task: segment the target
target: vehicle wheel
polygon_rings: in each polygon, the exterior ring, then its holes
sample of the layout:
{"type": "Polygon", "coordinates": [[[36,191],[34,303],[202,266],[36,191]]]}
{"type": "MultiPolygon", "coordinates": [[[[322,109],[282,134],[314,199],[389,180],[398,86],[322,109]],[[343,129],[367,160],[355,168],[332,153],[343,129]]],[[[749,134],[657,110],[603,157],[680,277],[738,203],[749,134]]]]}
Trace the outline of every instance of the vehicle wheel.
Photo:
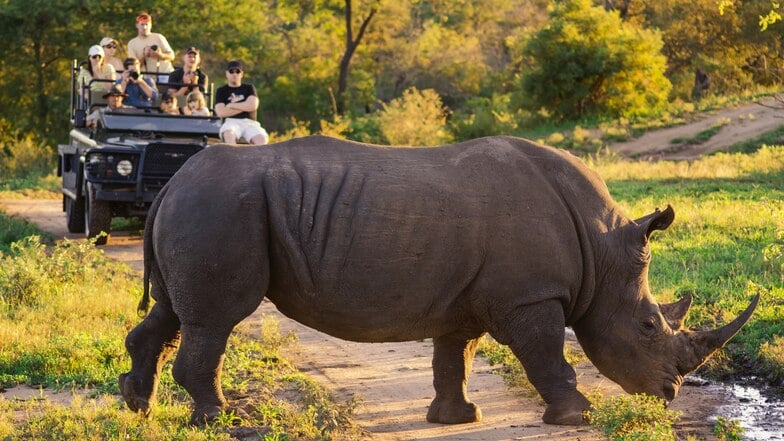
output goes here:
{"type": "Polygon", "coordinates": [[[87,238],[95,238],[96,245],[105,245],[108,239],[108,236],[111,232],[111,207],[109,203],[105,201],[99,201],[95,199],[95,189],[91,183],[87,183],[87,191],[85,209],[85,230],[87,238]],[[102,230],[107,235],[98,237],[102,230]]]}
{"type": "Polygon", "coordinates": [[[80,197],[75,200],[63,195],[65,199],[65,208],[67,220],[67,228],[70,233],[84,233],[85,229],[85,201],[84,197],[80,197]]]}

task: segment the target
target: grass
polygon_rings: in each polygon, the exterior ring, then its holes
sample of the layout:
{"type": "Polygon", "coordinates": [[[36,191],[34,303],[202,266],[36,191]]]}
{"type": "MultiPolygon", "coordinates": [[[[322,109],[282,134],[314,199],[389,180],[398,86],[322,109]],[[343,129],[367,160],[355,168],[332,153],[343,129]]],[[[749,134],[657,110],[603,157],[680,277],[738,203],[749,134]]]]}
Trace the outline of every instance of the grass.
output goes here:
{"type": "Polygon", "coordinates": [[[598,395],[589,397],[594,404],[587,414],[587,418],[590,424],[595,426],[611,440],[666,441],[676,441],[676,436],[673,427],[680,417],[680,413],[666,409],[663,402],[659,399],[651,396],[635,394],[636,395],[620,395],[615,397],[607,398],[598,395]]]}
{"type": "MultiPolygon", "coordinates": [[[[625,211],[633,217],[641,216],[668,203],[676,209],[676,220],[670,230],[656,234],[651,243],[653,258],[649,278],[652,287],[659,301],[671,301],[688,294],[694,295],[694,304],[687,325],[697,328],[707,328],[726,323],[745,307],[753,294],[762,293],[762,299],[753,318],[725,350],[725,355],[733,359],[737,366],[747,359],[756,362],[756,373],[773,378],[781,375],[782,366],[771,362],[782,358],[775,350],[759,351],[765,343],[769,349],[784,333],[784,276],[781,250],[784,243],[784,207],[780,201],[784,200],[784,147],[766,147],[751,155],[735,154],[716,154],[691,163],[675,162],[631,162],[612,160],[591,163],[607,181],[614,198],[625,211]]],[[[710,367],[714,374],[731,373],[733,368],[713,362],[710,367]]]]}
{"type": "MultiPolygon", "coordinates": [[[[75,397],[68,405],[50,401],[43,391],[42,399],[22,401],[0,399],[0,439],[73,440],[91,439],[112,440],[216,440],[249,438],[271,440],[301,439],[306,440],[358,439],[362,434],[350,419],[357,401],[338,403],[328,392],[299,371],[279,353],[281,348],[295,341],[291,336],[281,336],[274,319],[262,319],[261,339],[248,337],[247,329],[241,328],[230,338],[222,381],[225,393],[230,402],[249,416],[241,418],[227,412],[209,427],[197,429],[188,426],[190,398],[172,379],[169,365],[164,368],[158,402],[151,420],[144,419],[127,410],[118,395],[117,376],[130,369],[130,361],[124,347],[124,337],[139,320],[135,311],[141,285],[138,276],[125,265],[106,259],[102,252],[87,242],[64,241],[49,249],[33,235],[6,246],[0,267],[0,385],[7,387],[24,383],[52,390],[72,391],[75,397]]],[[[0,220],[16,223],[0,214],[0,220]]]]}

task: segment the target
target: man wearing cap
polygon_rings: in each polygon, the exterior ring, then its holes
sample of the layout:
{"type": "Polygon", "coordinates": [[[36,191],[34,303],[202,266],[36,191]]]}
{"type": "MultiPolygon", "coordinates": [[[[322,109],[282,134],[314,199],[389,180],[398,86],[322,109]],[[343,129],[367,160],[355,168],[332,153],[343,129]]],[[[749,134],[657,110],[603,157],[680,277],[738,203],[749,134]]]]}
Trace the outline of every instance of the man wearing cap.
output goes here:
{"type": "Polygon", "coordinates": [[[206,85],[208,81],[208,77],[206,73],[202,72],[200,68],[200,54],[198,49],[194,47],[188,47],[183,54],[183,66],[176,69],[170,74],[168,83],[173,84],[187,84],[187,86],[178,87],[172,86],[174,96],[182,96],[188,94],[197,87],[202,93],[206,92],[206,85]]]}
{"type": "Polygon", "coordinates": [[[256,119],[256,113],[259,103],[255,88],[252,84],[242,83],[243,73],[242,66],[239,61],[230,61],[226,70],[227,84],[217,89],[215,99],[215,113],[224,120],[220,130],[220,135],[225,143],[235,143],[244,142],[257,145],[262,145],[268,143],[268,134],[260,125],[256,119]]]}
{"type": "Polygon", "coordinates": [[[118,42],[114,39],[110,37],[105,37],[100,41],[100,45],[105,53],[105,61],[114,67],[115,71],[123,71],[122,61],[116,56],[119,46],[118,42]]]}
{"type": "Polygon", "coordinates": [[[86,124],[88,127],[92,127],[96,126],[102,112],[112,112],[130,107],[123,105],[123,99],[127,97],[127,96],[118,85],[114,85],[107,93],[102,96],[108,101],[107,107],[98,109],[92,112],[86,119],[86,124]]]}
{"type": "Polygon", "coordinates": [[[125,69],[121,77],[115,83],[120,86],[120,90],[127,94],[127,99],[126,103],[135,107],[152,107],[159,93],[154,81],[141,73],[139,60],[133,57],[125,58],[123,65],[125,69]]]}
{"type": "Polygon", "coordinates": [[[144,72],[156,74],[158,82],[168,82],[168,74],[174,70],[172,65],[175,55],[166,38],[161,34],[151,32],[152,22],[151,16],[147,13],[143,12],[136,17],[136,27],[139,34],[128,42],[128,56],[136,58],[140,60],[144,72]]]}

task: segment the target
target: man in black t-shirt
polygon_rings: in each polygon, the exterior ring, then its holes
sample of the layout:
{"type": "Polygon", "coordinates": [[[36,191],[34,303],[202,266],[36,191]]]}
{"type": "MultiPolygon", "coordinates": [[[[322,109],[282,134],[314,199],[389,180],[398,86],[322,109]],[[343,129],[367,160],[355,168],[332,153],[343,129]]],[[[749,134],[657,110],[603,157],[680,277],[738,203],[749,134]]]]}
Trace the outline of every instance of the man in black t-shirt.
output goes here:
{"type": "Polygon", "coordinates": [[[252,84],[242,84],[243,71],[241,63],[235,60],[228,63],[226,74],[228,84],[217,89],[215,99],[215,114],[224,119],[219,134],[225,143],[235,143],[244,142],[257,145],[267,144],[269,138],[267,133],[256,120],[256,113],[259,103],[255,88],[252,84]]]}

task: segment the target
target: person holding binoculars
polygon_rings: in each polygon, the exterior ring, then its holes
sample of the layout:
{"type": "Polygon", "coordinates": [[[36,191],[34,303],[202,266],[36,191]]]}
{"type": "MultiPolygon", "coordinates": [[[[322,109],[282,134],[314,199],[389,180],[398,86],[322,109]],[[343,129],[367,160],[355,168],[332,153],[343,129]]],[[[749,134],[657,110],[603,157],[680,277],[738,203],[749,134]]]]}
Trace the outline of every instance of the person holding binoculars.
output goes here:
{"type": "Polygon", "coordinates": [[[195,90],[205,93],[208,80],[207,74],[200,69],[200,51],[196,48],[192,46],[186,49],[182,57],[183,62],[183,66],[175,69],[170,75],[168,81],[172,88],[174,96],[183,96],[195,90]]]}
{"type": "Polygon", "coordinates": [[[124,68],[122,76],[115,82],[127,96],[125,104],[136,107],[152,107],[159,93],[154,81],[150,78],[144,76],[141,72],[141,65],[139,60],[133,56],[125,59],[123,64],[124,68]]]}
{"type": "Polygon", "coordinates": [[[141,12],[136,19],[136,27],[139,34],[128,42],[128,56],[139,59],[143,68],[143,71],[149,74],[156,74],[157,81],[161,83],[167,83],[169,75],[174,69],[172,63],[175,57],[175,54],[168,41],[162,34],[151,32],[152,24],[152,18],[147,12],[141,12]]]}

